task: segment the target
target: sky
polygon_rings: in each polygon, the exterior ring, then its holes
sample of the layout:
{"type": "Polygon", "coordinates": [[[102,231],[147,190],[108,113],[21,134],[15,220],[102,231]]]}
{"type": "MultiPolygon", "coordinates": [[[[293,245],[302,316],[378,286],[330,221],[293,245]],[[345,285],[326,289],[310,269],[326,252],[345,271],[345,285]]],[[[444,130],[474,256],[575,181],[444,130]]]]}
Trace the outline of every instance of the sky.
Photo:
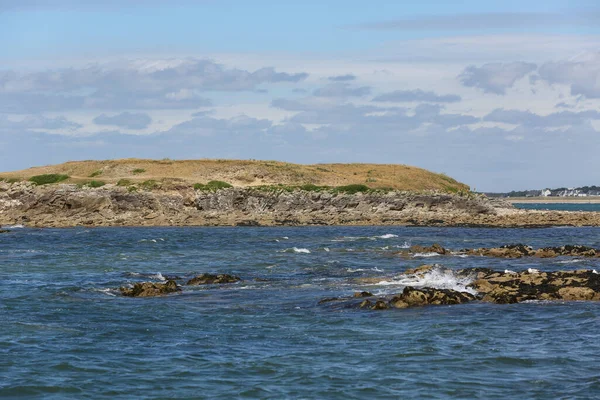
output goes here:
{"type": "Polygon", "coordinates": [[[181,159],[220,158],[277,160],[300,163],[359,162],[409,164],[449,175],[482,192],[600,185],[600,6],[589,0],[472,1],[310,0],[287,2],[271,0],[0,0],[0,172],[75,160],[129,158],[181,159]]]}

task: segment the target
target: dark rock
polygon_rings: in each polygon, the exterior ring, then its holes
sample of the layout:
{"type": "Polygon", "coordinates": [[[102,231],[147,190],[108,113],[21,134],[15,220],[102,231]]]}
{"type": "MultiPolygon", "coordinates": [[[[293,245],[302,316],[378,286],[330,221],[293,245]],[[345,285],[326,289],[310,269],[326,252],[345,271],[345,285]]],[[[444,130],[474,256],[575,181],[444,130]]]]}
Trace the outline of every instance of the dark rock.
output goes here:
{"type": "Polygon", "coordinates": [[[169,280],[164,283],[157,283],[149,282],[137,283],[131,288],[120,287],[121,295],[129,297],[149,297],[160,296],[168,294],[177,292],[181,290],[173,280],[169,280]]]}
{"type": "Polygon", "coordinates": [[[244,221],[241,221],[237,223],[236,222],[236,226],[245,227],[254,227],[261,226],[259,222],[255,220],[248,220],[244,221]]]}
{"type": "Polygon", "coordinates": [[[365,291],[361,291],[363,292],[355,292],[353,296],[353,297],[358,298],[368,297],[372,297],[373,295],[372,293],[365,291]]]}
{"type": "Polygon", "coordinates": [[[442,255],[449,253],[451,253],[449,251],[438,244],[433,244],[432,246],[426,247],[417,245],[413,246],[411,246],[410,251],[410,253],[436,253],[442,255]]]}
{"type": "Polygon", "coordinates": [[[396,308],[404,308],[429,305],[449,305],[465,303],[476,299],[475,296],[467,292],[461,292],[449,289],[421,288],[406,287],[402,294],[394,296],[389,303],[396,308]]]}
{"type": "Polygon", "coordinates": [[[234,283],[242,280],[239,277],[227,274],[214,274],[204,273],[191,279],[187,283],[187,285],[194,285],[217,284],[234,283]]]}
{"type": "Polygon", "coordinates": [[[4,233],[8,233],[11,231],[9,230],[0,229],[0,234],[4,233]]]}

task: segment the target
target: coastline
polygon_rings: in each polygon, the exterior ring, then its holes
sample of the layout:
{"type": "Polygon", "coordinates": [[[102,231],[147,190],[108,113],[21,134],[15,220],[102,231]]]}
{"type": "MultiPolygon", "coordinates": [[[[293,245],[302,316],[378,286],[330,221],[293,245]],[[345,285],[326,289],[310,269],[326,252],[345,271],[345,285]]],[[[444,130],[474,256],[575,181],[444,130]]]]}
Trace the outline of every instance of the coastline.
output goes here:
{"type": "Polygon", "coordinates": [[[555,211],[518,209],[502,199],[490,199],[481,195],[440,192],[375,191],[354,193],[338,193],[330,191],[284,190],[264,190],[249,188],[230,188],[212,191],[180,186],[166,190],[141,190],[132,192],[123,187],[108,185],[98,188],[80,187],[70,184],[36,186],[30,183],[0,183],[0,226],[23,225],[31,227],[182,226],[395,226],[472,227],[501,227],[600,226],[600,212],[555,211]]]}
{"type": "Polygon", "coordinates": [[[577,204],[600,204],[600,195],[595,197],[523,197],[503,198],[501,199],[513,204],[550,204],[554,203],[577,204]]]}

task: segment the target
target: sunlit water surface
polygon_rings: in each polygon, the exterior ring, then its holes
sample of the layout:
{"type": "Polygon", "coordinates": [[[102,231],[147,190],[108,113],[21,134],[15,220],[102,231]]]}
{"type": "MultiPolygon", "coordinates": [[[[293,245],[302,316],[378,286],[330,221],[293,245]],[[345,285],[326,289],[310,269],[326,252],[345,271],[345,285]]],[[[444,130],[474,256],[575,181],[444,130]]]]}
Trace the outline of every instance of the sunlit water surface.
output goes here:
{"type": "Polygon", "coordinates": [[[321,298],[350,295],[357,290],[369,290],[377,294],[399,292],[401,285],[361,285],[354,279],[362,277],[393,277],[424,263],[439,263],[451,268],[484,267],[516,270],[530,268],[544,270],[600,268],[600,260],[559,258],[510,260],[452,256],[406,258],[396,253],[412,244],[428,245],[438,243],[451,250],[522,242],[537,247],[577,243],[600,248],[600,228],[496,229],[373,227],[308,227],[300,228],[174,228],[14,229],[0,236],[0,397],[78,398],[316,398],[345,399],[384,398],[600,398],[600,304],[581,302],[537,302],[509,305],[479,303],[383,311],[367,311],[317,304],[321,298]],[[183,293],[161,298],[123,298],[113,289],[140,281],[159,281],[165,275],[188,277],[204,272],[234,273],[244,280],[234,285],[185,288],[183,293]]]}

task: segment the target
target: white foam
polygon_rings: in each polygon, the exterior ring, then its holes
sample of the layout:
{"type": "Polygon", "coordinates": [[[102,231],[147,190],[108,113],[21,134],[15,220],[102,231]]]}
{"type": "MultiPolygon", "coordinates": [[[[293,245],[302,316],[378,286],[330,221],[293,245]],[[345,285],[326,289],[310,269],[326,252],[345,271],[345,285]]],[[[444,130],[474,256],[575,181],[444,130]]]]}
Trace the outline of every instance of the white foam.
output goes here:
{"type": "Polygon", "coordinates": [[[392,234],[383,234],[385,235],[378,236],[378,238],[385,239],[395,238],[399,236],[398,235],[392,234]]]}
{"type": "Polygon", "coordinates": [[[531,274],[536,274],[540,272],[538,269],[530,268],[528,268],[527,272],[531,274]]]}
{"type": "Polygon", "coordinates": [[[473,280],[473,277],[469,276],[459,276],[452,270],[440,267],[435,267],[423,274],[408,274],[402,275],[391,281],[382,281],[378,283],[378,285],[385,286],[398,286],[427,287],[439,289],[449,289],[461,292],[467,292],[475,295],[477,293],[473,288],[467,287],[473,280]]]}
{"type": "Polygon", "coordinates": [[[150,275],[149,278],[156,279],[162,281],[166,281],[166,279],[159,271],[158,273],[154,275],[150,275]]]}
{"type": "Polygon", "coordinates": [[[330,252],[330,249],[328,247],[324,247],[324,251],[326,252],[330,252]]]}
{"type": "Polygon", "coordinates": [[[287,240],[290,238],[286,236],[285,236],[283,237],[282,238],[282,239],[287,240]]]}
{"type": "Polygon", "coordinates": [[[558,264],[570,264],[584,262],[587,260],[581,259],[571,259],[573,260],[569,260],[557,261],[558,264]]]}
{"type": "Polygon", "coordinates": [[[305,248],[301,248],[293,247],[293,252],[298,253],[302,253],[307,254],[311,253],[310,250],[309,250],[305,248]]]}
{"type": "Polygon", "coordinates": [[[402,245],[399,245],[395,246],[395,247],[403,249],[407,249],[411,247],[411,244],[409,242],[405,241],[402,245]]]}
{"type": "Polygon", "coordinates": [[[13,225],[10,225],[2,226],[2,229],[20,229],[25,228],[25,226],[21,224],[17,224],[13,225]]]}
{"type": "Polygon", "coordinates": [[[347,268],[347,272],[351,273],[360,272],[366,271],[366,269],[360,268],[355,269],[349,268],[347,268]]]}
{"type": "Polygon", "coordinates": [[[413,258],[422,257],[422,258],[435,257],[440,256],[440,254],[435,252],[431,252],[427,253],[415,253],[413,256],[413,258]]]}
{"type": "Polygon", "coordinates": [[[106,288],[104,289],[92,289],[92,291],[97,292],[98,292],[114,297],[116,297],[115,291],[114,289],[106,288]]]}
{"type": "Polygon", "coordinates": [[[504,272],[506,274],[512,275],[516,275],[517,274],[516,272],[511,270],[505,269],[504,272]]]}

